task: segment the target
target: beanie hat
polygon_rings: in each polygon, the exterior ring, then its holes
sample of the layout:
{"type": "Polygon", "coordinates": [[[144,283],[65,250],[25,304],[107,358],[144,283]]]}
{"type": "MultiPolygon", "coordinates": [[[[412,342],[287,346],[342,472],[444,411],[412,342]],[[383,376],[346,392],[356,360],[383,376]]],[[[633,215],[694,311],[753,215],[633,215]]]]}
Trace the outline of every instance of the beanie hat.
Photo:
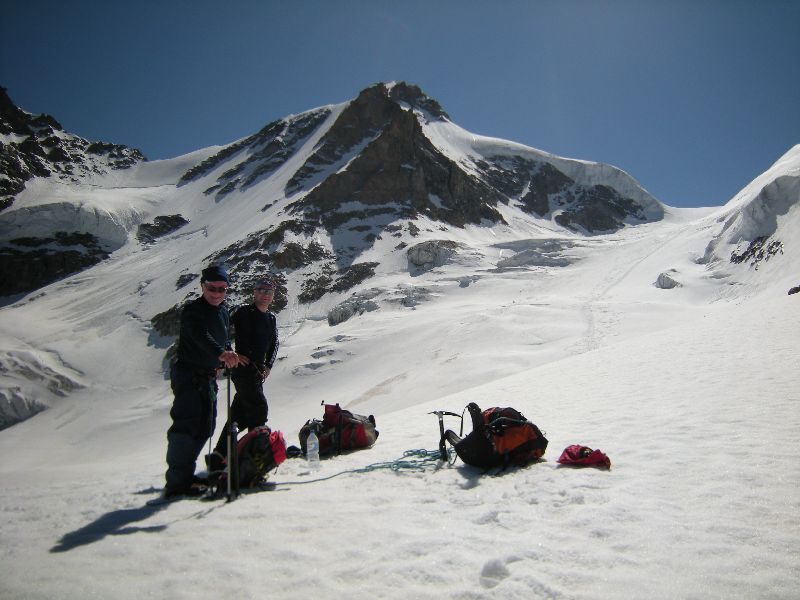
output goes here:
{"type": "Polygon", "coordinates": [[[275,285],[271,278],[260,278],[256,283],[254,287],[259,288],[274,289],[275,285]]]}
{"type": "Polygon", "coordinates": [[[212,281],[223,281],[230,284],[226,270],[221,265],[212,265],[203,270],[201,276],[201,282],[212,281]]]}

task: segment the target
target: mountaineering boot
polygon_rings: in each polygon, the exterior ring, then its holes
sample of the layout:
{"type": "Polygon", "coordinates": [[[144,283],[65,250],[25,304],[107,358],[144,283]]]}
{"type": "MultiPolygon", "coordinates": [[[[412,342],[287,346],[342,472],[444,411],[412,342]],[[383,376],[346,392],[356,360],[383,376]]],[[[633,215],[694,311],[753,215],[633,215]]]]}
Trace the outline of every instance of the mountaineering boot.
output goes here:
{"type": "Polygon", "coordinates": [[[212,453],[205,456],[205,460],[207,468],[210,473],[214,473],[222,471],[225,469],[225,459],[221,453],[217,451],[212,452],[212,453]]]}

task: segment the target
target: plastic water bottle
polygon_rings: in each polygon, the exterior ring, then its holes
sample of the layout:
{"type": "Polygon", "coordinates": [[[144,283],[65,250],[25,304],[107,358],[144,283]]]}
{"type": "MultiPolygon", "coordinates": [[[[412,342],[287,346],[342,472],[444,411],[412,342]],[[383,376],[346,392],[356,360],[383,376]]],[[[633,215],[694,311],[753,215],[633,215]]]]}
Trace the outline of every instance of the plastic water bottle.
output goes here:
{"type": "Polygon", "coordinates": [[[319,470],[321,466],[320,464],[319,449],[319,440],[313,428],[310,432],[306,441],[306,446],[307,450],[306,455],[309,468],[313,471],[319,470]]]}

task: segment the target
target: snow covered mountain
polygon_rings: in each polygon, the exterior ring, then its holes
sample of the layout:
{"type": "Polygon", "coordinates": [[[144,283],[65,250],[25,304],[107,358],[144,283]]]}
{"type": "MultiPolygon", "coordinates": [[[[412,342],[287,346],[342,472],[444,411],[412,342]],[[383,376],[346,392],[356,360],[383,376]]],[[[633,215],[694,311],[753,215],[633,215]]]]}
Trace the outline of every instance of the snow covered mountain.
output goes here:
{"type": "MultiPolygon", "coordinates": [[[[232,591],[241,598],[268,584],[276,597],[296,598],[324,588],[333,597],[615,598],[638,597],[790,597],[795,582],[799,461],[792,441],[799,425],[796,350],[800,273],[800,146],[796,146],[722,208],[674,209],[654,200],[628,175],[613,167],[562,158],[506,141],[472,135],[452,123],[440,105],[411,85],[373,85],[352,101],[287,117],[238,142],[165,161],[134,160],[123,169],[104,168],[27,179],[0,215],[3,268],[11,252],[59,251],[57,232],[90,236],[105,256],[71,275],[8,297],[0,312],[1,475],[0,510],[10,516],[0,527],[6,553],[0,563],[0,594],[12,597],[212,597],[223,574],[237,573],[232,591]],[[179,505],[160,513],[140,506],[161,484],[171,393],[164,371],[180,305],[197,294],[199,271],[211,261],[226,263],[236,286],[231,303],[247,300],[253,280],[270,268],[282,283],[277,303],[282,351],[267,384],[271,425],[285,432],[289,442],[324,399],[376,417],[382,434],[374,449],[325,461],[326,479],[309,479],[300,461],[286,461],[276,476],[280,493],[250,496],[219,511],[179,505]],[[551,443],[545,462],[491,478],[460,465],[411,477],[386,469],[358,479],[345,473],[439,443],[432,409],[461,410],[467,401],[517,407],[545,431],[551,443]],[[604,448],[616,468],[608,475],[554,468],[558,451],[574,441],[604,448]],[[343,550],[339,530],[362,531],[367,520],[381,533],[343,550]],[[237,559],[220,552],[221,545],[246,549],[237,559]]],[[[4,148],[26,141],[5,133],[4,148]]],[[[2,274],[13,286],[14,268],[2,274]]]]}
{"type": "MultiPolygon", "coordinates": [[[[609,166],[562,159],[512,143],[473,136],[454,125],[438,104],[413,86],[401,83],[369,87],[351,102],[320,108],[268,124],[258,133],[220,149],[210,149],[158,165],[144,164],[141,154],[121,146],[90,142],[63,132],[52,117],[30,115],[14,106],[4,93],[0,123],[6,199],[0,219],[0,235],[6,275],[14,274],[15,287],[10,292],[27,291],[95,263],[128,242],[128,236],[138,232],[138,241],[147,243],[179,228],[204,227],[195,214],[203,207],[209,221],[222,221],[232,212],[248,214],[250,227],[233,232],[225,248],[213,248],[221,259],[235,260],[234,277],[246,276],[244,246],[259,246],[258,268],[270,262],[294,267],[324,258],[337,269],[347,268],[383,233],[394,235],[404,228],[413,232],[420,228],[417,219],[460,228],[467,224],[504,224],[509,211],[526,214],[545,227],[592,233],[616,230],[625,224],[661,219],[664,208],[624,173],[609,166]],[[153,171],[172,175],[159,180],[157,207],[145,189],[153,190],[153,171]],[[118,189],[127,189],[126,201],[119,202],[118,189]],[[309,247],[309,239],[326,239],[309,247]]],[[[321,281],[318,277],[304,283],[318,294],[321,281]]],[[[343,272],[337,278],[348,280],[351,272],[343,272]]],[[[359,278],[370,269],[361,268],[359,278]]]]}

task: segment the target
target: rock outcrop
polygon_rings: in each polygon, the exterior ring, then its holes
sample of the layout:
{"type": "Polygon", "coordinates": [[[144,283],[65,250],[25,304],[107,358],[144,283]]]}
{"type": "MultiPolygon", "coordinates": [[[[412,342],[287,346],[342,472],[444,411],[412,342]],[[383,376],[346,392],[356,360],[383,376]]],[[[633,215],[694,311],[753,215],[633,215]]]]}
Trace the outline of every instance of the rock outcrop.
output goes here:
{"type": "MultiPolygon", "coordinates": [[[[291,206],[293,211],[317,220],[330,231],[347,222],[381,218],[388,224],[401,218],[414,218],[420,215],[458,227],[471,223],[478,224],[484,221],[492,223],[505,222],[495,206],[507,200],[502,194],[482,180],[467,172],[437,149],[425,135],[412,105],[405,108],[394,100],[393,96],[416,102],[427,108],[433,104],[401,83],[389,89],[383,83],[364,90],[342,113],[290,184],[292,191],[298,191],[309,178],[309,173],[318,173],[325,167],[332,173],[291,206]]],[[[437,112],[436,116],[443,117],[444,112],[437,112]]]]}

